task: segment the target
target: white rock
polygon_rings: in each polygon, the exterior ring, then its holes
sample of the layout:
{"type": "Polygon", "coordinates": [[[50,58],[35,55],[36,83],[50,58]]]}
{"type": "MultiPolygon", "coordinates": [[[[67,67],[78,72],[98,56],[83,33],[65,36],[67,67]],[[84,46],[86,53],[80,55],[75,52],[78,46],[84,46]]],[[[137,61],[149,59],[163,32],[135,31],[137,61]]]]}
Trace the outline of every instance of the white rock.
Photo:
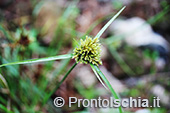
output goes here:
{"type": "MultiPolygon", "coordinates": [[[[112,34],[113,32],[115,36],[123,38],[125,42],[129,45],[134,47],[138,47],[152,45],[156,45],[164,48],[166,53],[170,52],[170,46],[168,42],[160,35],[154,32],[152,29],[151,25],[147,23],[144,19],[137,17],[132,17],[134,18],[126,19],[118,19],[113,22],[110,27],[110,31],[112,34]]],[[[159,70],[163,69],[166,63],[167,62],[163,59],[159,58],[156,61],[155,59],[155,64],[158,70],[159,70]]]]}
{"type": "Polygon", "coordinates": [[[87,87],[91,87],[90,86],[95,84],[97,81],[97,79],[95,75],[91,70],[90,67],[86,66],[83,66],[81,67],[77,70],[76,71],[77,78],[78,76],[79,78],[83,84],[87,87]]]}
{"type": "Polygon", "coordinates": [[[142,45],[147,45],[152,43],[153,44],[160,45],[166,49],[168,52],[169,50],[169,44],[161,35],[157,34],[154,32],[153,31],[150,24],[149,24],[144,20],[142,18],[136,17],[132,17],[134,18],[126,19],[127,20],[122,19],[118,19],[113,22],[110,27],[110,31],[114,33],[114,34],[119,36],[120,35],[124,37],[126,43],[132,46],[134,46],[138,47],[142,45]]]}
{"type": "Polygon", "coordinates": [[[148,109],[141,109],[135,112],[136,113],[150,113],[152,112],[148,109]]]}
{"type": "Polygon", "coordinates": [[[165,89],[163,86],[159,85],[154,85],[156,86],[153,86],[151,90],[154,95],[160,98],[160,102],[166,105],[169,105],[170,99],[170,97],[166,94],[165,89]]]}

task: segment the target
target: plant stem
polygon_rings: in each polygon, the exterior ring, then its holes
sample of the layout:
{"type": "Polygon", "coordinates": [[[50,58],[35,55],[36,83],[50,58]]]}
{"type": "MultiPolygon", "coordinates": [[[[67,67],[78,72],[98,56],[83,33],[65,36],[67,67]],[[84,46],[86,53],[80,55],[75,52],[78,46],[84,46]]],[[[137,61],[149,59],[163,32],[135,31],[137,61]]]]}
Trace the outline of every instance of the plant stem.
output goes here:
{"type": "Polygon", "coordinates": [[[55,90],[57,90],[61,84],[62,84],[69,74],[75,67],[77,64],[77,62],[74,63],[74,64],[70,69],[65,75],[58,85],[56,86],[55,90]]]}
{"type": "Polygon", "coordinates": [[[77,64],[77,62],[75,62],[71,68],[69,70],[64,76],[62,80],[58,83],[54,90],[47,95],[44,100],[43,105],[48,101],[48,100],[56,91],[64,81],[70,73],[75,67],[77,64]]]}

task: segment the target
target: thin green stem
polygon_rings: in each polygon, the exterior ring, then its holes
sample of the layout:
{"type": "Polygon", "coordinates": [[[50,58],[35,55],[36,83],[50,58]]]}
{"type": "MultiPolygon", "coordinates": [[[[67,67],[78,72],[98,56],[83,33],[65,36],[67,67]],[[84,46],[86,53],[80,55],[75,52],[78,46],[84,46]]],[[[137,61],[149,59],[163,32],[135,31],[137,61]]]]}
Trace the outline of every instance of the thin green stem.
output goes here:
{"type": "Polygon", "coordinates": [[[77,64],[77,62],[75,62],[71,68],[69,70],[64,76],[62,80],[58,83],[54,90],[47,95],[44,100],[43,105],[48,101],[48,100],[55,92],[60,86],[68,76],[73,69],[74,69],[77,64]]]}
{"type": "Polygon", "coordinates": [[[74,63],[74,64],[70,69],[65,75],[63,78],[56,87],[55,90],[57,90],[67,77],[72,70],[74,69],[77,64],[77,62],[74,63]]]}

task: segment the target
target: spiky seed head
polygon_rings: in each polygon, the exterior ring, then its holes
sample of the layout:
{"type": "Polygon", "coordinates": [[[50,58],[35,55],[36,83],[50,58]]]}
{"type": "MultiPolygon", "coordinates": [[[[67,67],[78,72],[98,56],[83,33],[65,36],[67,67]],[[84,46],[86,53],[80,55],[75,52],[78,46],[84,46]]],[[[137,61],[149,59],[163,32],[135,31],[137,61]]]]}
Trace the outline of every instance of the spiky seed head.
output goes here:
{"type": "Polygon", "coordinates": [[[80,40],[81,42],[80,46],[74,49],[73,58],[75,58],[76,62],[84,63],[86,64],[91,63],[98,66],[100,64],[101,66],[102,62],[100,58],[101,47],[100,46],[99,39],[97,38],[92,39],[91,37],[87,36],[86,35],[86,39],[83,41],[82,39],[80,40]]]}

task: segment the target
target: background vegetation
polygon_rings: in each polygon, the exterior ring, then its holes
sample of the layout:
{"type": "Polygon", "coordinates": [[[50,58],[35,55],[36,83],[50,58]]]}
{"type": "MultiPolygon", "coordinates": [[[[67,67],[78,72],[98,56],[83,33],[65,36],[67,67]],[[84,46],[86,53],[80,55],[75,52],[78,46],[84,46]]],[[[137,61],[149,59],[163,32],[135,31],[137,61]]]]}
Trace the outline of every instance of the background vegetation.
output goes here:
{"type": "MultiPolygon", "coordinates": [[[[119,0],[81,0],[77,1],[73,0],[50,0],[46,1],[40,0],[0,0],[0,64],[1,64],[35,58],[40,58],[64,54],[72,53],[73,49],[77,46],[77,41],[85,37],[85,33],[94,37],[107,21],[121,8],[126,5],[126,10],[122,13],[120,17],[129,18],[136,16],[143,18],[151,24],[154,31],[163,35],[166,40],[170,41],[170,5],[168,1],[164,0],[131,0],[127,1],[119,0]]],[[[61,85],[57,91],[53,91],[57,85],[75,61],[74,60],[66,59],[67,60],[53,61],[28,65],[13,65],[0,68],[0,112],[19,113],[46,113],[89,112],[104,113],[117,112],[113,109],[85,108],[77,108],[76,106],[68,109],[68,97],[75,96],[73,97],[91,99],[100,96],[103,98],[109,98],[111,95],[102,85],[95,76],[89,65],[80,64],[73,70],[65,81],[61,85]],[[56,108],[53,104],[53,99],[58,96],[63,97],[66,101],[66,105],[61,108],[56,108]],[[45,100],[52,91],[54,93],[50,99],[45,100]]],[[[168,61],[164,68],[159,71],[154,64],[155,54],[149,51],[142,52],[139,48],[135,48],[128,45],[121,45],[121,39],[117,40],[108,29],[102,36],[101,41],[102,45],[102,57],[103,65],[99,67],[109,80],[113,88],[119,94],[121,98],[134,97],[148,98],[151,102],[153,97],[158,95],[161,99],[161,108],[127,108],[124,110],[128,113],[133,113],[143,109],[150,110],[150,113],[169,113],[170,111],[169,101],[170,85],[170,65],[168,61]]]]}

